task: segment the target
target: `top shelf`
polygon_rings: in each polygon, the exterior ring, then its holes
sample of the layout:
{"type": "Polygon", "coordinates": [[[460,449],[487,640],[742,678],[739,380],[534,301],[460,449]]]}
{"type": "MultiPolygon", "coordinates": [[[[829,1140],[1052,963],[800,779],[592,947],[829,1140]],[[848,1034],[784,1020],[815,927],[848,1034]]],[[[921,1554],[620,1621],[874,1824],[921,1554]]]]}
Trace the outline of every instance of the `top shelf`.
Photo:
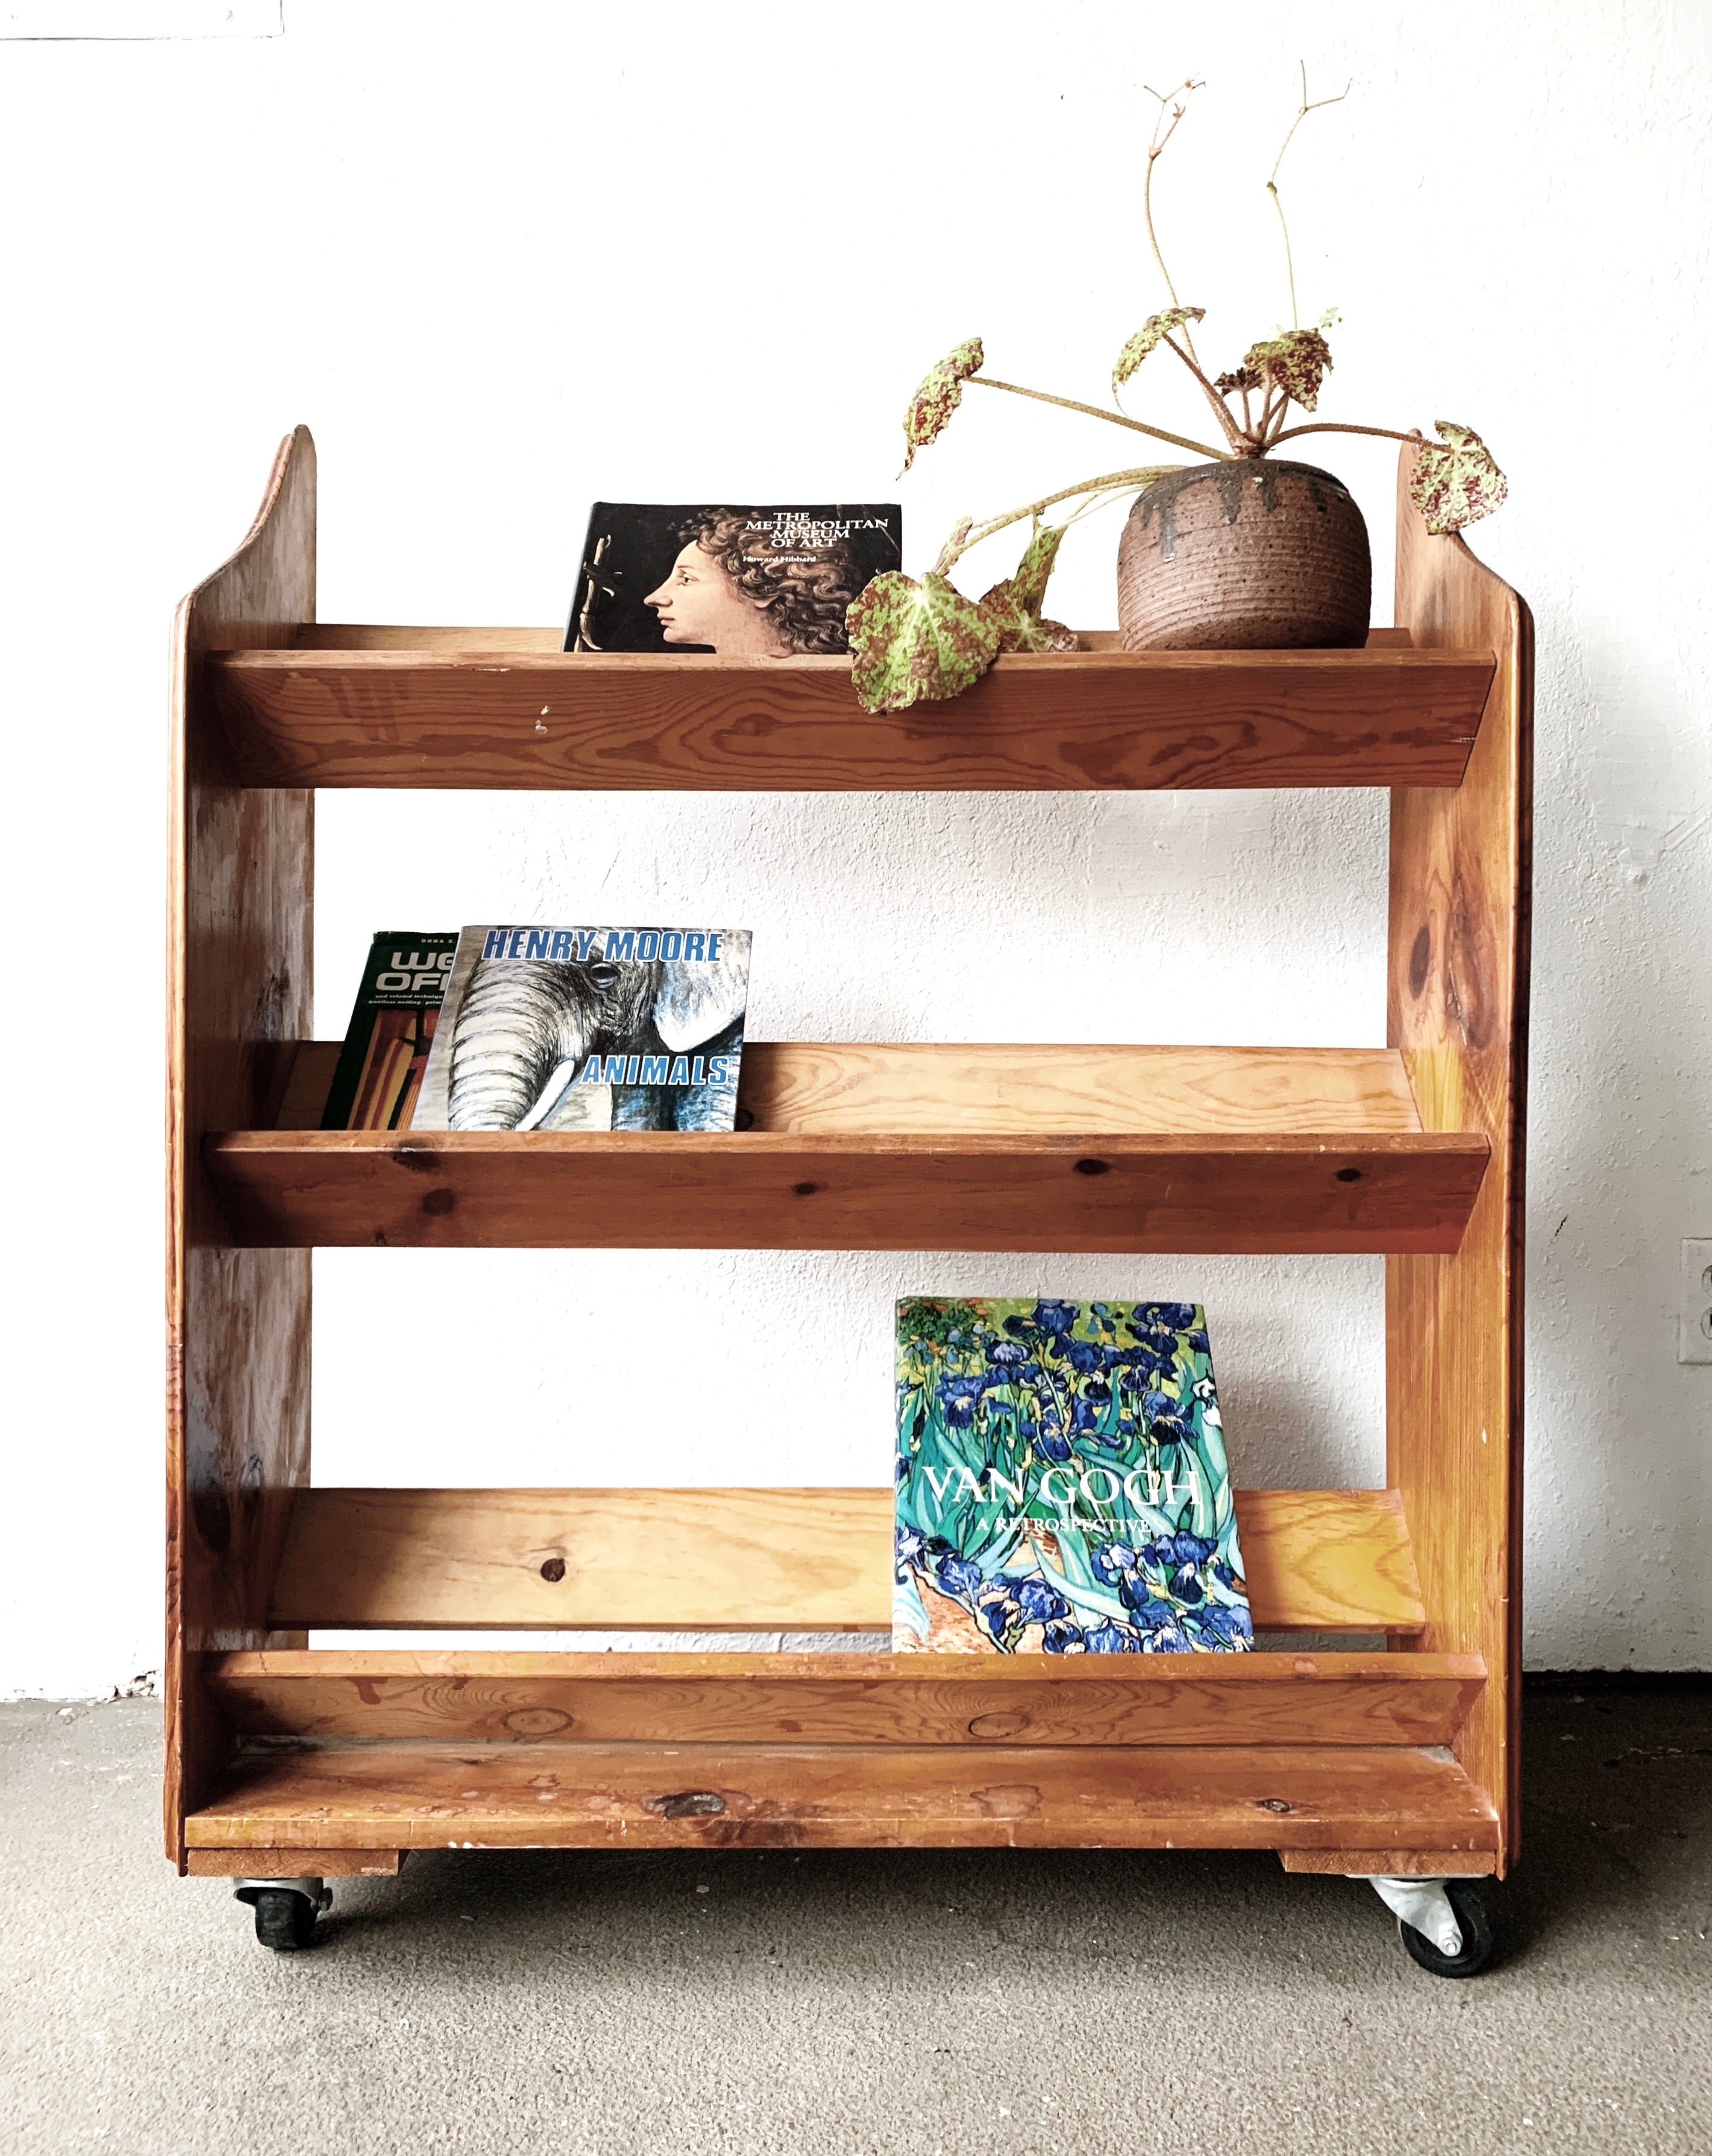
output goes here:
{"type": "Polygon", "coordinates": [[[1362,650],[1123,652],[1112,632],[1086,632],[1074,654],[1007,655],[964,697],[896,714],[868,715],[854,698],[847,658],[749,661],[705,654],[564,654],[558,629],[307,624],[288,649],[209,651],[205,679],[226,732],[234,778],[245,787],[789,791],[1053,791],[1293,787],[1454,787],[1460,784],[1494,671],[1491,652],[1412,649],[1406,631],[1380,629],[1362,650]]]}

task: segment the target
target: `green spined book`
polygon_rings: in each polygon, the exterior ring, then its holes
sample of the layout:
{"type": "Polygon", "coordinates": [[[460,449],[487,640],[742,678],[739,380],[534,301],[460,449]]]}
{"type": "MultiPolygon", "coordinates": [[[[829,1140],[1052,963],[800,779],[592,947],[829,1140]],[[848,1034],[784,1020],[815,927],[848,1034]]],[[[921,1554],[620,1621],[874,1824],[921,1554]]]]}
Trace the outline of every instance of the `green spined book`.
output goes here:
{"type": "Polygon", "coordinates": [[[321,1119],[322,1129],[408,1129],[418,1099],[458,939],[454,932],[378,932],[373,938],[351,1021],[321,1119]]]}
{"type": "Polygon", "coordinates": [[[896,1523],[893,1646],[894,1652],[1170,1653],[1248,1650],[1253,1637],[1203,1309],[1182,1303],[915,1297],[897,1304],[896,1523]]]}

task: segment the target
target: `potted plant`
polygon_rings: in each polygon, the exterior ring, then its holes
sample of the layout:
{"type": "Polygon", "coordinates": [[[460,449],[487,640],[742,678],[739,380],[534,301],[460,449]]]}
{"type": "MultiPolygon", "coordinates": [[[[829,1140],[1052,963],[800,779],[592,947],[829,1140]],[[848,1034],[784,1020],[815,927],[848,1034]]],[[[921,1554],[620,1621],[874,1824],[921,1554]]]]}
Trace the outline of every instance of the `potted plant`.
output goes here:
{"type": "Polygon", "coordinates": [[[1499,506],[1506,480],[1478,434],[1456,422],[1437,422],[1437,442],[1418,433],[1319,419],[1319,397],[1332,359],[1325,333],[1339,318],[1329,311],[1310,329],[1299,326],[1290,240],[1277,181],[1285,152],[1307,114],[1340,99],[1308,100],[1304,69],[1302,100],[1266,184],[1280,218],[1292,323],[1250,346],[1237,367],[1213,376],[1204,368],[1192,335],[1206,311],[1181,303],[1159,247],[1150,203],[1154,167],[1184,116],[1195,81],[1161,97],[1146,160],[1142,203],[1150,245],[1171,304],[1146,321],[1120,351],[1111,374],[1112,410],[990,377],[979,337],[959,344],[923,379],[905,413],[906,470],[943,429],[970,384],[1023,396],[1100,418],[1194,454],[1190,465],[1149,465],[1094,475],[985,521],[960,519],[930,570],[918,580],[893,571],[872,579],[848,610],[855,689],[869,711],[896,710],[960,694],[1003,652],[1071,650],[1075,634],[1043,614],[1047,584],[1068,526],[1108,501],[1134,495],[1118,557],[1119,635],[1125,649],[1360,645],[1367,636],[1371,574],[1365,523],[1350,493],[1332,474],[1275,455],[1283,445],[1315,433],[1355,434],[1418,444],[1409,494],[1432,532],[1455,532],[1499,506]],[[1219,441],[1195,440],[1135,418],[1123,409],[1119,394],[1150,355],[1164,348],[1190,372],[1215,417],[1219,441]],[[954,564],[978,542],[1025,521],[1030,531],[1016,571],[974,601],[949,581],[954,564]],[[1072,506],[1057,521],[1045,519],[1061,503],[1072,506]]]}

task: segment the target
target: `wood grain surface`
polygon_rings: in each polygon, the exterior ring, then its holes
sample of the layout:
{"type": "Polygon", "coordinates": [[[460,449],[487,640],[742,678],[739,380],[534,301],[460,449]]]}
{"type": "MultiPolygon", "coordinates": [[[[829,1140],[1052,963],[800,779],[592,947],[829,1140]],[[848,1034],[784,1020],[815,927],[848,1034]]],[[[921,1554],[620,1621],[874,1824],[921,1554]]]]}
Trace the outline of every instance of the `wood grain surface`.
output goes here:
{"type": "Polygon", "coordinates": [[[1525,605],[1457,538],[1430,537],[1406,503],[1408,452],[1399,470],[1398,615],[1423,647],[1460,648],[1473,639],[1499,657],[1476,750],[1460,789],[1396,792],[1391,812],[1389,1037],[1407,1064],[1426,1127],[1488,1132],[1494,1156],[1458,1253],[1394,1258],[1387,1266],[1388,1477],[1406,1502],[1431,1620],[1421,1644],[1435,1650],[1479,1652],[1493,1679],[1456,1740],[1459,1757],[1477,1784],[1491,1794],[1501,1821],[1500,1872],[1516,1851],[1519,1825],[1524,1178],[1531,842],[1532,623],[1525,605]]]}
{"type": "Polygon", "coordinates": [[[1077,653],[1009,655],[955,701],[871,716],[856,701],[843,657],[763,661],[686,654],[572,654],[520,647],[520,632],[470,630],[486,647],[239,649],[211,661],[211,680],[238,767],[253,786],[835,791],[882,789],[995,791],[1458,783],[1465,766],[1493,669],[1489,653],[1380,646],[1360,651],[1077,653]]]}
{"type": "Polygon", "coordinates": [[[1447,1851],[1490,1849],[1496,1835],[1490,1808],[1447,1751],[1403,1747],[835,1747],[601,1746],[573,1743],[338,1748],[240,1754],[188,1828],[193,1847],[537,1847],[1084,1846],[1271,1848],[1417,1845],[1447,1851]]]}
{"type": "MultiPolygon", "coordinates": [[[[893,1500],[888,1489],[327,1489],[300,1491],[275,1589],[272,1622],[280,1630],[397,1628],[889,1631],[893,1500]]],[[[1412,1633],[1426,1622],[1401,1506],[1392,1491],[1247,1491],[1236,1492],[1238,1524],[1254,1620],[1259,1630],[1412,1633]]]]}
{"type": "Polygon", "coordinates": [[[173,633],[168,966],[167,1309],[167,1578],[165,1837],[168,1855],[183,1866],[183,1813],[199,1801],[228,1738],[198,1674],[204,1653],[264,1643],[267,1598],[292,1490],[308,1473],[310,1263],[306,1250],[236,1249],[202,1163],[201,1141],[207,1130],[272,1120],[290,1046],[311,1022],[312,794],[298,791],[249,792],[239,788],[206,692],[208,647],[288,642],[315,607],[316,459],[305,429],[281,443],[257,518],[239,552],[180,605],[173,633]]]}
{"type": "Polygon", "coordinates": [[[924,1672],[922,1656],[878,1655],[427,1653],[315,1650],[234,1655],[218,1663],[212,1678],[231,1723],[245,1734],[347,1739],[852,1744],[1448,1744],[1483,1681],[1478,1659],[1406,1655],[1254,1655],[1128,1657],[1120,1672],[1104,1657],[940,1657],[924,1672]]]}
{"type": "Polygon", "coordinates": [[[1283,1868],[1289,1872],[1365,1877],[1375,1876],[1487,1876],[1497,1869],[1496,1851],[1425,1850],[1391,1847],[1361,1850],[1282,1850],[1278,1852],[1283,1868]]]}
{"type": "Polygon", "coordinates": [[[757,665],[681,655],[563,656],[555,632],[316,629],[314,447],[302,429],[282,445],[259,519],[239,553],[181,608],[175,644],[169,1134],[167,1849],[183,1869],[389,1870],[411,1846],[1171,1845],[1278,1848],[1293,1868],[1500,1872],[1516,1847],[1522,1178],[1529,855],[1531,630],[1525,607],[1457,540],[1428,539],[1405,501],[1399,516],[1398,630],[1354,653],[1119,654],[1100,636],[1076,654],[1009,657],[958,704],[877,719],[860,712],[841,660],[757,665]],[[1263,1630],[1385,1631],[1408,1654],[1161,1659],[1142,1672],[851,1657],[326,1655],[301,1644],[309,1625],[875,1630],[887,1625],[888,1493],[308,1491],[308,1245],[349,1245],[1224,1251],[1386,1250],[1389,1491],[1238,1494],[1253,1612],[1263,1630]],[[1393,784],[1387,1051],[754,1045],[745,1057],[744,1130],[727,1137],[323,1133],[307,1127],[328,1063],[309,1029],[312,785],[781,790],[1104,788],[1393,784]]]}
{"type": "Polygon", "coordinates": [[[381,1850],[249,1847],[246,1849],[189,1849],[184,1870],[192,1876],[277,1879],[303,1876],[326,1878],[363,1876],[396,1877],[404,1862],[404,1852],[395,1848],[381,1850]]]}
{"type": "Polygon", "coordinates": [[[1488,1142],[1482,1132],[1282,1133],[799,1136],[789,1133],[238,1132],[212,1136],[203,1153],[240,1240],[258,1247],[289,1245],[1252,1252],[1454,1250],[1483,1175],[1488,1142]]]}
{"type": "MultiPolygon", "coordinates": [[[[749,1042],[743,1047],[738,1127],[767,1132],[856,1137],[866,1133],[1191,1132],[1409,1132],[1422,1127],[1402,1057],[1384,1049],[749,1042]]],[[[342,1045],[335,1041],[299,1044],[275,1127],[317,1130],[342,1045]]]]}

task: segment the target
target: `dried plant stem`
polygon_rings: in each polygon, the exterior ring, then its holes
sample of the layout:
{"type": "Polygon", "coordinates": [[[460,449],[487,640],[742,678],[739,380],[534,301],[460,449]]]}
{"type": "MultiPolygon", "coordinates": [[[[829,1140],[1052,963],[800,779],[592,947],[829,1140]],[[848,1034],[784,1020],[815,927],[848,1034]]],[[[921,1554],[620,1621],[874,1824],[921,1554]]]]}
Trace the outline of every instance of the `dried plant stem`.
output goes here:
{"type": "MultiPolygon", "coordinates": [[[[1158,241],[1151,206],[1151,190],[1154,167],[1186,112],[1188,99],[1200,85],[1190,77],[1167,95],[1148,90],[1148,94],[1155,97],[1159,108],[1147,152],[1144,181],[1144,213],[1149,239],[1155,263],[1174,307],[1181,305],[1158,241]],[[1166,121],[1169,111],[1169,123],[1160,133],[1161,126],[1166,121]]],[[[1192,339],[1185,326],[1183,336],[1191,354],[1194,351],[1192,339]]]]}
{"type": "Polygon", "coordinates": [[[1405,442],[1424,442],[1426,438],[1416,429],[1401,431],[1342,423],[1314,422],[1277,432],[1272,436],[1272,444],[1320,432],[1334,432],[1376,437],[1405,442]]]}
{"type": "Polygon", "coordinates": [[[1287,132],[1266,185],[1278,218],[1284,248],[1293,328],[1300,328],[1290,239],[1277,182],[1278,172],[1298,128],[1310,112],[1341,101],[1349,95],[1350,85],[1338,96],[1309,102],[1304,61],[1300,64],[1303,101],[1287,132]]]}
{"type": "Polygon", "coordinates": [[[1167,334],[1162,340],[1190,371],[1218,418],[1232,453],[1243,454],[1246,438],[1236,424],[1227,404],[1191,353],[1178,345],[1174,337],[1167,334]]]}
{"type": "Polygon", "coordinates": [[[1021,520],[1036,517],[1051,506],[1080,495],[1090,497],[1075,514],[1078,516],[1096,506],[1099,499],[1145,486],[1164,472],[1179,468],[1156,465],[1112,473],[1076,484],[976,525],[964,521],[954,531],[935,565],[935,574],[946,575],[963,553],[984,539],[1021,520]]]}
{"type": "Polygon", "coordinates": [[[1123,414],[979,374],[968,377],[964,388],[990,388],[1082,413],[1126,428],[1211,459],[1224,459],[1228,452],[1154,427],[1123,414]]]}

